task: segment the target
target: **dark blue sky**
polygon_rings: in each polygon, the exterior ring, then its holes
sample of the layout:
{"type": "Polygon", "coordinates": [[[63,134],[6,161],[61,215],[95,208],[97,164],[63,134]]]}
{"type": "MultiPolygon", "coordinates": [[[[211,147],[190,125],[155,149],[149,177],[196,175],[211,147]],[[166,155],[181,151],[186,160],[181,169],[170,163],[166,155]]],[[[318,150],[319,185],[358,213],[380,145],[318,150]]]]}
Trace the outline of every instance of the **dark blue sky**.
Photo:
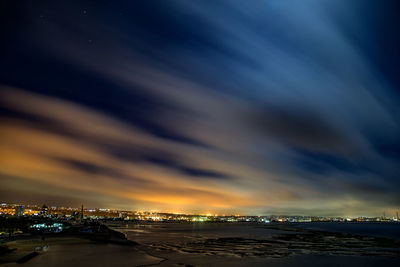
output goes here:
{"type": "Polygon", "coordinates": [[[198,212],[238,212],[250,214],[280,213],[334,215],[379,215],[384,211],[392,213],[400,207],[400,182],[399,39],[396,1],[379,1],[311,0],[291,2],[271,1],[40,1],[3,1],[1,9],[0,77],[1,95],[0,105],[1,133],[0,159],[2,200],[75,205],[84,202],[87,206],[198,212]]]}

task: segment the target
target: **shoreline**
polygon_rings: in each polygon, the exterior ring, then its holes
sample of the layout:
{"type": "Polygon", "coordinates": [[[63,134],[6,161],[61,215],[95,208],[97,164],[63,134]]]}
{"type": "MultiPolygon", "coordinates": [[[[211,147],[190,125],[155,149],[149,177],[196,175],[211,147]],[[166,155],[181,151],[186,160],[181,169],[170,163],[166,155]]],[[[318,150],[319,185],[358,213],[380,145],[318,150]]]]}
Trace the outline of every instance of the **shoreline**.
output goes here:
{"type": "MultiPolygon", "coordinates": [[[[4,260],[8,257],[0,257],[0,263],[12,263],[11,267],[24,257],[29,266],[40,266],[39,262],[49,267],[49,260],[56,259],[64,266],[71,261],[70,257],[85,260],[97,261],[103,264],[101,259],[105,259],[104,266],[116,266],[107,262],[107,257],[114,258],[122,265],[128,263],[132,266],[145,266],[166,265],[184,262],[188,264],[197,260],[209,262],[217,259],[219,263],[230,262],[235,258],[243,260],[266,262],[278,258],[288,262],[293,257],[313,257],[322,253],[340,258],[348,256],[359,257],[371,256],[383,259],[392,257],[399,258],[399,247],[400,243],[391,241],[386,238],[373,238],[352,234],[334,233],[327,231],[297,228],[295,224],[270,224],[266,225],[252,224],[257,228],[264,228],[283,231],[282,233],[274,233],[269,237],[265,236],[261,238],[239,237],[234,234],[225,237],[205,238],[194,240],[187,244],[177,244],[170,246],[166,243],[159,240],[157,235],[153,236],[155,244],[150,246],[142,239],[132,236],[115,226],[102,224],[98,233],[77,233],[76,228],[71,232],[44,235],[44,239],[39,235],[24,236],[19,239],[10,240],[4,244],[20,249],[10,253],[7,261],[4,260]],[[32,257],[27,257],[34,252],[38,254],[32,257]],[[232,252],[230,256],[226,253],[225,249],[232,252]],[[249,254],[261,255],[255,258],[249,254]],[[46,246],[50,247],[49,251],[45,250],[46,246]],[[137,242],[129,240],[129,236],[137,242]],[[371,251],[377,248],[380,251],[371,251]],[[321,250],[322,245],[326,251],[321,250]],[[92,255],[96,255],[95,259],[92,255]]],[[[166,229],[159,232],[165,231],[170,232],[169,228],[162,227],[157,229],[166,229]]],[[[172,244],[171,240],[167,242],[172,244]]]]}
{"type": "Polygon", "coordinates": [[[65,244],[89,244],[91,241],[94,244],[112,244],[122,246],[132,247],[140,245],[136,242],[128,239],[126,235],[105,225],[101,224],[101,231],[94,233],[69,232],[59,233],[33,234],[18,236],[13,236],[0,239],[2,246],[1,244],[0,264],[11,263],[15,262],[18,263],[24,263],[46,252],[44,248],[48,246],[50,242],[52,245],[65,244]]]}
{"type": "MultiPolygon", "coordinates": [[[[347,233],[332,231],[309,229],[302,228],[295,224],[270,224],[266,225],[252,224],[247,224],[247,226],[252,226],[259,229],[266,229],[279,231],[265,236],[251,237],[247,237],[234,234],[216,237],[210,236],[197,239],[188,238],[189,242],[183,242],[181,245],[170,240],[159,244],[150,244],[155,250],[151,249],[154,253],[157,249],[161,254],[155,253],[161,257],[166,255],[164,252],[169,250],[189,254],[193,254],[222,255],[224,250],[230,251],[232,255],[238,256],[242,255],[258,255],[265,257],[285,258],[287,256],[300,256],[304,254],[330,254],[340,256],[365,256],[400,257],[400,243],[396,238],[380,237],[372,235],[365,235],[354,233],[347,233]],[[247,251],[241,248],[248,246],[254,248],[247,251]],[[260,250],[254,254],[254,249],[260,250]]],[[[135,238],[140,242],[141,238],[135,238]]],[[[166,229],[163,227],[157,229],[166,229]]],[[[124,229],[119,230],[124,232],[124,229]]]]}

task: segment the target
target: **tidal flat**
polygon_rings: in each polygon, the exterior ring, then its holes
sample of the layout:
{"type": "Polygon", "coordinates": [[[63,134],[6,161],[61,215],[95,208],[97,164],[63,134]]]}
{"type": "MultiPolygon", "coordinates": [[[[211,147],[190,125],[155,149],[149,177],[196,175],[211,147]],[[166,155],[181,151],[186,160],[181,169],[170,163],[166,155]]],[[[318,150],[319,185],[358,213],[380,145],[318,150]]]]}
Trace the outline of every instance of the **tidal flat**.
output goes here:
{"type": "MultiPolygon", "coordinates": [[[[152,255],[166,259],[160,265],[165,266],[171,266],[175,264],[198,266],[242,266],[247,264],[260,265],[271,264],[271,266],[300,266],[303,259],[305,265],[318,266],[326,263],[328,267],[332,261],[345,266],[374,266],[381,263],[400,263],[400,243],[397,239],[370,235],[361,235],[348,232],[323,231],[306,228],[299,224],[257,224],[247,223],[227,224],[221,223],[171,224],[153,223],[132,225],[126,224],[114,225],[114,229],[124,232],[128,239],[134,240],[140,243],[142,248],[152,255]]],[[[377,228],[388,227],[384,224],[377,224],[377,228]]]]}
{"type": "MultiPolygon", "coordinates": [[[[131,223],[119,222],[107,224],[109,227],[124,234],[129,239],[139,244],[134,246],[126,246],[117,244],[96,242],[82,238],[54,237],[44,239],[20,240],[8,242],[7,246],[15,251],[8,255],[15,258],[12,263],[9,258],[5,266],[17,266],[16,259],[38,247],[42,248],[37,256],[24,263],[25,266],[177,266],[318,266],[376,266],[384,264],[395,265],[400,264],[400,243],[395,237],[391,238],[369,235],[361,235],[348,232],[342,232],[310,229],[311,223],[306,226],[294,224],[221,223],[131,223]]],[[[388,227],[383,224],[379,224],[373,227],[388,227]]]]}

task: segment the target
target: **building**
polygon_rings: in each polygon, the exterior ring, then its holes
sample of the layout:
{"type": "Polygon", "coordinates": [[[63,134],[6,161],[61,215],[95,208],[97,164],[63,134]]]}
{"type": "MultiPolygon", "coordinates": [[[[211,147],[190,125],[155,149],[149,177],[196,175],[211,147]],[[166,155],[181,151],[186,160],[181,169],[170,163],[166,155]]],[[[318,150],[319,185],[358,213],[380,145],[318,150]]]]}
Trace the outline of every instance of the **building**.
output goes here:
{"type": "Polygon", "coordinates": [[[81,223],[83,220],[84,213],[83,204],[81,207],[80,218],[81,223]]]}
{"type": "Polygon", "coordinates": [[[15,208],[15,213],[14,215],[18,217],[23,216],[25,211],[25,209],[23,205],[16,205],[15,208]]]}
{"type": "Polygon", "coordinates": [[[44,233],[58,233],[63,231],[64,227],[65,226],[61,223],[41,223],[39,224],[34,224],[30,226],[30,229],[33,231],[44,233]]]}
{"type": "Polygon", "coordinates": [[[43,215],[47,215],[49,211],[49,208],[44,204],[41,209],[40,214],[43,215]]]}

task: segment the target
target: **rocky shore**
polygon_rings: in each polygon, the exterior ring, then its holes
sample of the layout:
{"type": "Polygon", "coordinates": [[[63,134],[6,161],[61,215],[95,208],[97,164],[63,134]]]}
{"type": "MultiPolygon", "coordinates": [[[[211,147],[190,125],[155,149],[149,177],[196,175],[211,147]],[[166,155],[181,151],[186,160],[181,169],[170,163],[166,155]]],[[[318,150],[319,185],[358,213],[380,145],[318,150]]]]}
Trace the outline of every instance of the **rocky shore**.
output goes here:
{"type": "Polygon", "coordinates": [[[114,230],[102,224],[98,224],[94,225],[75,225],[60,233],[47,233],[43,234],[33,233],[28,235],[8,237],[0,239],[0,264],[13,262],[24,263],[45,252],[50,244],[54,245],[61,244],[66,244],[75,245],[81,243],[83,244],[89,242],[109,244],[113,244],[123,246],[136,246],[138,243],[127,239],[123,233],[114,230]]]}

